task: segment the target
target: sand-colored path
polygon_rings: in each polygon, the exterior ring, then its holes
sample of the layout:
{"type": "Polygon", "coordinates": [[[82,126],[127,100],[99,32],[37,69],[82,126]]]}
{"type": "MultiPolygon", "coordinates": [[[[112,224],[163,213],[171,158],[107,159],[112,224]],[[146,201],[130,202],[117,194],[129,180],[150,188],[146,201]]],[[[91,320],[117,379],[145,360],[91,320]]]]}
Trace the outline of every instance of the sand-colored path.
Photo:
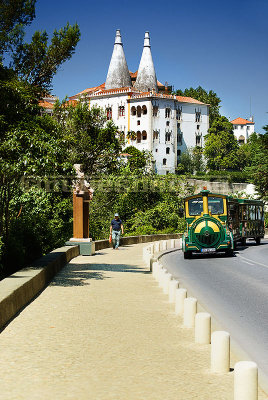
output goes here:
{"type": "MultiPolygon", "coordinates": [[[[209,370],[210,345],[194,345],[192,329],[182,328],[182,321],[174,313],[174,306],[168,303],[168,297],[163,294],[142,261],[142,249],[144,245],[122,246],[118,252],[107,248],[99,252],[93,257],[76,257],[60,272],[46,289],[8,325],[0,335],[0,399],[9,400],[27,399],[78,400],[186,400],[190,399],[209,400],[233,400],[233,372],[223,375],[211,374],[209,370]]],[[[259,399],[263,400],[268,398],[260,391],[259,399]]]]}

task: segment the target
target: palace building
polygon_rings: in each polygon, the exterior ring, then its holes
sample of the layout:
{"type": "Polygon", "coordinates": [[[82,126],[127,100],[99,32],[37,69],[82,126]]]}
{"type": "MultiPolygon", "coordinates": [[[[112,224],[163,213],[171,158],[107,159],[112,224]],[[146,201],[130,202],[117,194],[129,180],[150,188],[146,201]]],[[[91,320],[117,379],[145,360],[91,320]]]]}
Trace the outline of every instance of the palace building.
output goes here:
{"type": "Polygon", "coordinates": [[[88,102],[90,107],[100,107],[105,111],[108,120],[112,120],[118,128],[118,132],[125,141],[125,147],[132,145],[138,149],[150,151],[153,155],[155,171],[159,174],[174,173],[181,154],[189,147],[202,146],[204,137],[209,127],[209,105],[189,97],[171,95],[171,88],[162,84],[157,80],[151,50],[149,32],[145,32],[144,45],[138,70],[135,74],[129,71],[123,48],[120,30],[117,29],[113,51],[105,83],[95,87],[89,88],[69,98],[71,100],[77,100],[83,96],[88,102]]]}

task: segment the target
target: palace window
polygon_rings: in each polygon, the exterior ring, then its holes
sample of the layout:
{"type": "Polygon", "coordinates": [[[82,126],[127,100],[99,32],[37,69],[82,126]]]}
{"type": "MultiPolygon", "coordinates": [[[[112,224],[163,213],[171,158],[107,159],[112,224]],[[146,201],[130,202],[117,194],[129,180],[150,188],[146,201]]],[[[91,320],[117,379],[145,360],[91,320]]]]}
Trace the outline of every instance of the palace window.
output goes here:
{"type": "Polygon", "coordinates": [[[166,108],[165,111],[165,118],[170,118],[171,113],[171,109],[170,108],[166,108]]]}
{"type": "Polygon", "coordinates": [[[167,160],[165,157],[163,160],[163,164],[165,167],[167,160]]]}
{"type": "Polygon", "coordinates": [[[170,142],[171,138],[171,133],[167,132],[165,135],[165,140],[166,142],[170,142]]]}
{"type": "Polygon", "coordinates": [[[182,134],[178,134],[177,137],[177,143],[180,147],[182,144],[182,134]]]}
{"type": "Polygon", "coordinates": [[[106,109],[107,119],[107,120],[111,120],[112,118],[112,109],[113,108],[109,107],[106,109]]]}
{"type": "Polygon", "coordinates": [[[201,118],[201,111],[196,111],[195,114],[195,122],[200,122],[201,118]]]}
{"type": "Polygon", "coordinates": [[[200,128],[200,125],[197,125],[197,130],[201,129],[200,128]]]}
{"type": "Polygon", "coordinates": [[[157,117],[158,113],[158,106],[155,106],[154,104],[153,109],[153,116],[157,117]]]}
{"type": "Polygon", "coordinates": [[[147,132],[146,131],[142,131],[142,140],[147,140],[147,132]]]}
{"type": "Polygon", "coordinates": [[[131,115],[134,116],[136,115],[136,109],[133,105],[131,108],[131,115]]]}
{"type": "Polygon", "coordinates": [[[153,131],[153,138],[154,142],[156,140],[158,140],[159,136],[159,135],[158,131],[153,131]]]}
{"type": "Polygon", "coordinates": [[[137,131],[137,143],[141,143],[141,132],[139,131],[137,131]]]}
{"type": "Polygon", "coordinates": [[[137,120],[137,125],[140,125],[140,120],[137,120]]]}
{"type": "Polygon", "coordinates": [[[138,106],[137,109],[137,117],[139,117],[140,119],[141,115],[141,110],[142,110],[140,106],[138,106]]]}
{"type": "Polygon", "coordinates": [[[170,154],[170,148],[168,146],[166,149],[166,154],[170,154]]]}
{"type": "Polygon", "coordinates": [[[196,146],[200,146],[201,144],[201,137],[202,136],[198,135],[196,137],[196,146]]]}
{"type": "Polygon", "coordinates": [[[181,106],[180,108],[176,109],[176,119],[179,120],[181,119],[182,110],[181,106]]]}
{"type": "Polygon", "coordinates": [[[168,121],[166,121],[166,126],[169,126],[170,124],[170,122],[168,121]]]}
{"type": "Polygon", "coordinates": [[[147,113],[147,108],[144,104],[142,107],[142,111],[143,115],[146,115],[147,113]]]}
{"type": "Polygon", "coordinates": [[[118,111],[119,117],[124,116],[125,116],[125,107],[123,106],[119,106],[118,111]]]}

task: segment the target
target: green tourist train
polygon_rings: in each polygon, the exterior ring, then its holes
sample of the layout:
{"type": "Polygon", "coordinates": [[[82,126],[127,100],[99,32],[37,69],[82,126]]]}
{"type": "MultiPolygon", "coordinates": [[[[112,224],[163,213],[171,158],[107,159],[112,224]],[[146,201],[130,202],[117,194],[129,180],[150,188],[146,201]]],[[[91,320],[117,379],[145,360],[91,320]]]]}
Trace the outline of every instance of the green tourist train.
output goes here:
{"type": "Polygon", "coordinates": [[[216,194],[204,189],[200,193],[184,198],[184,210],[187,226],[182,238],[182,250],[186,259],[191,257],[193,253],[210,253],[225,252],[227,256],[232,256],[238,242],[246,245],[246,239],[254,239],[256,244],[260,244],[260,239],[264,237],[264,204],[261,200],[238,199],[222,194],[216,194]]]}

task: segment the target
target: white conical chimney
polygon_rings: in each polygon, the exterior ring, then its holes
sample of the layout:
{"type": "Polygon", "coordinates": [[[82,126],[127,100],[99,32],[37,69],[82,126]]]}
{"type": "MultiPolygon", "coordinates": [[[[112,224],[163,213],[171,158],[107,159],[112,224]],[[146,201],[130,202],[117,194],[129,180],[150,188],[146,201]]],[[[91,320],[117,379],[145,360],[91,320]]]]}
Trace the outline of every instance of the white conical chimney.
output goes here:
{"type": "Polygon", "coordinates": [[[125,56],[121,37],[120,30],[117,30],[116,33],[115,42],[113,52],[110,63],[107,75],[105,86],[106,89],[112,89],[116,88],[132,86],[131,80],[126,60],[125,56]]]}
{"type": "Polygon", "coordinates": [[[134,86],[138,89],[146,92],[152,90],[158,92],[157,82],[156,75],[153,62],[151,51],[149,32],[145,32],[144,45],[142,54],[137,75],[137,78],[134,86]]]}

